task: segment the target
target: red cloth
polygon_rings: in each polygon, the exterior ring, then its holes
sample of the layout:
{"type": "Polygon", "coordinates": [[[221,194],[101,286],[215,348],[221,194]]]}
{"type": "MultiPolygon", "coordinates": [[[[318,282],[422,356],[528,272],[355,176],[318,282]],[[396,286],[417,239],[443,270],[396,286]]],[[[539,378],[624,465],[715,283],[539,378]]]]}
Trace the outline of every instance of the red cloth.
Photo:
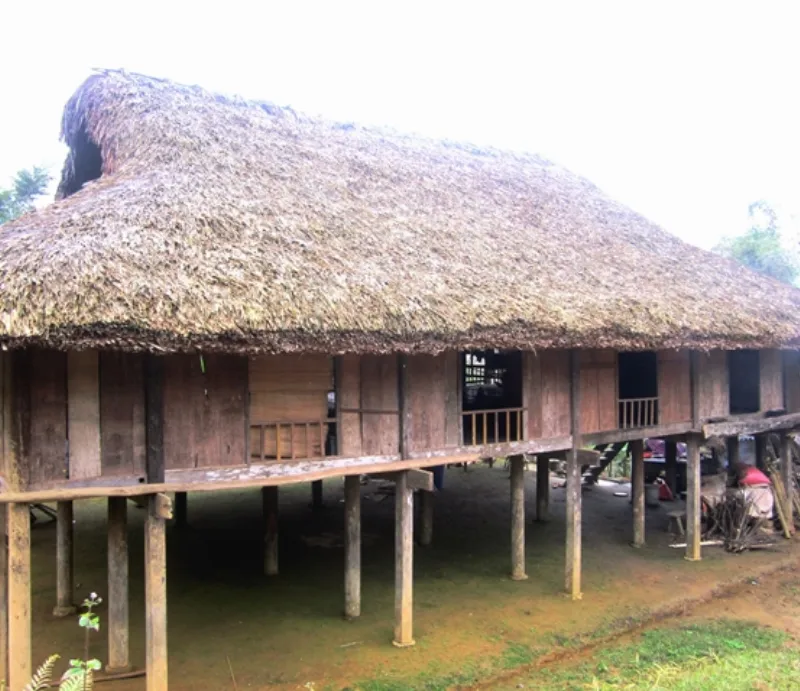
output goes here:
{"type": "Polygon", "coordinates": [[[659,483],[659,501],[673,501],[674,497],[669,487],[666,483],[659,483]]]}
{"type": "Polygon", "coordinates": [[[770,485],[771,483],[769,479],[762,471],[755,467],[750,466],[741,474],[739,484],[745,486],[764,485],[770,485]]]}

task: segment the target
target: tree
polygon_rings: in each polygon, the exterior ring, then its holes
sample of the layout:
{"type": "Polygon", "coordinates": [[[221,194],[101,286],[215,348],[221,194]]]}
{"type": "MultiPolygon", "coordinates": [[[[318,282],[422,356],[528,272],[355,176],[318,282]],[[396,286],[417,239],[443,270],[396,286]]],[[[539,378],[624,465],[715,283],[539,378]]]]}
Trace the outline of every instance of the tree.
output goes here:
{"type": "Polygon", "coordinates": [[[34,165],[34,168],[21,170],[16,174],[11,189],[0,189],[0,224],[12,220],[33,209],[37,199],[45,194],[52,177],[46,169],[34,165]]]}
{"type": "Polygon", "coordinates": [[[753,270],[792,285],[800,272],[800,267],[796,258],[783,246],[776,212],[767,202],[760,200],[749,205],[748,212],[752,225],[743,235],[732,238],[725,238],[713,249],[720,254],[738,261],[753,270]]]}

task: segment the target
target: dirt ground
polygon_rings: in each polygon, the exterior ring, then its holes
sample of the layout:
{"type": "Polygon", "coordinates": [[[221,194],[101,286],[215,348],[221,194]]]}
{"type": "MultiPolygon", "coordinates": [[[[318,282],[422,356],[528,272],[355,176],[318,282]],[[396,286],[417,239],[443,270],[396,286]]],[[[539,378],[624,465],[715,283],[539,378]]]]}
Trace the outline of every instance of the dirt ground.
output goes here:
{"type": "MultiPolygon", "coordinates": [[[[397,649],[391,645],[393,618],[393,499],[380,493],[377,481],[363,488],[362,616],[356,621],[343,621],[342,481],[325,482],[325,509],[311,511],[309,484],[280,489],[280,576],[268,578],[262,574],[261,498],[258,490],[190,495],[188,529],[168,528],[169,685],[173,690],[222,689],[238,689],[354,689],[445,688],[442,680],[468,669],[488,676],[514,663],[513,651],[521,649],[539,654],[599,638],[694,599],[708,596],[713,589],[797,560],[800,553],[794,544],[781,540],[774,549],[733,556],[713,548],[706,549],[702,563],[684,562],[682,550],[670,548],[665,505],[647,511],[647,547],[632,549],[629,499],[613,495],[625,486],[597,486],[584,492],[584,598],[576,603],[561,595],[564,569],[564,489],[551,489],[551,519],[546,523],[527,522],[527,582],[510,581],[509,479],[507,471],[499,465],[447,470],[445,489],[436,496],[434,545],[415,549],[415,648],[397,649]]],[[[42,524],[33,528],[33,602],[35,659],[57,652],[65,659],[81,654],[81,638],[75,619],[55,620],[51,613],[55,598],[55,526],[42,524]]],[[[88,500],[76,505],[76,600],[93,591],[105,595],[105,503],[88,500]]],[[[144,664],[143,512],[130,505],[131,593],[131,654],[136,667],[144,664]]],[[[101,688],[129,691],[144,689],[144,679],[111,682],[101,688]]],[[[535,472],[525,473],[528,512],[534,514],[535,472]]],[[[93,655],[105,660],[105,639],[96,637],[93,655]]]]}

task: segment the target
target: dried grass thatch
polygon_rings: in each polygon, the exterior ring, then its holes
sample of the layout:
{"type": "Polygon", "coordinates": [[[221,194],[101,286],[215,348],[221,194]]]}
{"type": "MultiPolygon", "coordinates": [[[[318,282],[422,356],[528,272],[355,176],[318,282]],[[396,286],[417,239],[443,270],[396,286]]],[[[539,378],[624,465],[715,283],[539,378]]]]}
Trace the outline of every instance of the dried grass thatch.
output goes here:
{"type": "Polygon", "coordinates": [[[90,77],[66,105],[62,133],[71,149],[60,188],[61,201],[0,229],[0,342],[8,346],[105,347],[158,350],[295,351],[429,351],[468,346],[509,347],[718,348],[796,346],[800,344],[799,292],[682,242],[611,199],[587,181],[537,156],[481,149],[304,117],[288,109],[216,95],[199,89],[123,72],[105,71],[90,77]]]}

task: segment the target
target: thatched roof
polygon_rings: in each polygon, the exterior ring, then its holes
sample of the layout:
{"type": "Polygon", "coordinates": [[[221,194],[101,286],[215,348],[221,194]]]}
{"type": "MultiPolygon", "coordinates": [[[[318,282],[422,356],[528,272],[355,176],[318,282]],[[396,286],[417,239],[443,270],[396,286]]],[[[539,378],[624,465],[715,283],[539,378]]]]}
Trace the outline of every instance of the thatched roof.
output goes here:
{"type": "Polygon", "coordinates": [[[503,347],[732,348],[800,345],[799,292],[682,242],[604,194],[591,183],[539,157],[474,147],[312,119],[268,104],[249,102],[143,76],[110,71],[91,76],[68,102],[62,132],[71,150],[59,191],[63,199],[0,229],[0,343],[11,347],[28,344],[161,350],[294,351],[435,351],[449,347],[482,346],[503,347]]]}

